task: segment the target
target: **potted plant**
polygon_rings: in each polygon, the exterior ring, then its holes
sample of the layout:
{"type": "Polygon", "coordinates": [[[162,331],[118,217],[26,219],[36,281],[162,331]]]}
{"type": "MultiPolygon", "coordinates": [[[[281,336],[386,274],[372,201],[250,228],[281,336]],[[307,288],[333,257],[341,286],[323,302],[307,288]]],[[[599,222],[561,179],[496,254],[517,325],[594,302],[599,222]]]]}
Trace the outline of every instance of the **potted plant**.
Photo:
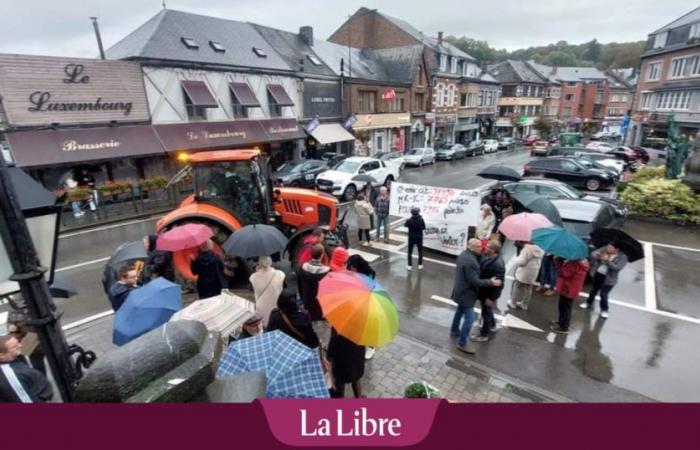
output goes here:
{"type": "Polygon", "coordinates": [[[163,176],[157,176],[141,179],[138,183],[138,187],[140,191],[153,191],[162,189],[166,187],[168,183],[168,179],[163,176]]]}
{"type": "Polygon", "coordinates": [[[67,191],[67,200],[71,202],[79,202],[86,201],[90,199],[92,195],[92,191],[90,189],[82,188],[76,188],[67,191]]]}
{"type": "Polygon", "coordinates": [[[404,398],[440,398],[440,393],[438,389],[432,386],[425,382],[415,382],[406,387],[404,394],[404,398]]]}

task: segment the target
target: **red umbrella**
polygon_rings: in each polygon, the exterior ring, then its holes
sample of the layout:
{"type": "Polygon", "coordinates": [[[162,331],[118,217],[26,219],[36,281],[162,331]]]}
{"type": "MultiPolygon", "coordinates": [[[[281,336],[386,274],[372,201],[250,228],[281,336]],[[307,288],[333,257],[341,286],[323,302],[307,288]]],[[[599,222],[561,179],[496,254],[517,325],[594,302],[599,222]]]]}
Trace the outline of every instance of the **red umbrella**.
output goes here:
{"type": "Polygon", "coordinates": [[[212,237],[213,233],[210,227],[202,224],[197,224],[191,223],[178,226],[160,235],[157,240],[156,248],[159,250],[172,251],[174,252],[198,247],[212,237]]]}

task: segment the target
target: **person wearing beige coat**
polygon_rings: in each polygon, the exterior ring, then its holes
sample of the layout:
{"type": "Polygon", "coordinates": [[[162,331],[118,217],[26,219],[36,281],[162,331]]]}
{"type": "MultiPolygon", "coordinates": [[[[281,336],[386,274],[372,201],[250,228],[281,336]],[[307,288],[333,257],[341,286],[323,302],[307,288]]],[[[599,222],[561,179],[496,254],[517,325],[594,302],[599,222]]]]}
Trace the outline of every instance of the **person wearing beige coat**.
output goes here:
{"type": "Polygon", "coordinates": [[[358,195],[354,208],[357,215],[358,233],[358,238],[362,245],[370,246],[370,230],[372,227],[371,218],[374,213],[374,209],[370,203],[366,199],[363,195],[358,195]],[[365,239],[363,243],[363,234],[365,239]]]}
{"type": "Polygon", "coordinates": [[[276,308],[278,299],[284,287],[285,273],[272,267],[272,259],[268,256],[259,257],[255,273],[252,274],[249,279],[254,290],[256,311],[262,316],[263,327],[267,327],[271,311],[276,308]]]}
{"type": "Polygon", "coordinates": [[[542,260],[544,256],[544,250],[533,244],[529,243],[525,244],[520,254],[515,261],[515,279],[512,291],[511,299],[507,305],[512,308],[520,308],[524,310],[528,310],[528,305],[532,295],[532,291],[537,278],[542,260]]]}

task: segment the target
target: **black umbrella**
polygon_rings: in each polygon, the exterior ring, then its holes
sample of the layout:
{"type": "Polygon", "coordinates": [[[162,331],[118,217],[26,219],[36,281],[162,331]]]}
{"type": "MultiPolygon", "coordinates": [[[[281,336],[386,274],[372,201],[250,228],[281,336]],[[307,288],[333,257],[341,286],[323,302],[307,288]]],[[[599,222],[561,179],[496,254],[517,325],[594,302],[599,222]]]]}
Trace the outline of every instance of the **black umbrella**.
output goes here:
{"type": "Polygon", "coordinates": [[[522,178],[520,174],[515,170],[501,164],[490,166],[481,171],[477,175],[483,178],[496,180],[501,181],[520,181],[522,178]]]}
{"type": "Polygon", "coordinates": [[[144,246],[142,241],[134,241],[122,244],[116,249],[108,261],[104,269],[102,283],[106,293],[115,281],[117,281],[117,273],[120,267],[124,265],[133,266],[142,266],[135,268],[140,271],[148,258],[148,254],[144,246]]]}
{"type": "Polygon", "coordinates": [[[53,282],[50,286],[50,292],[53,298],[69,298],[79,293],[73,282],[58,272],[54,274],[53,282]]]}
{"type": "Polygon", "coordinates": [[[244,259],[263,256],[269,256],[282,251],[287,247],[288,239],[283,233],[273,226],[261,224],[255,224],[246,226],[233,233],[222,246],[223,250],[229,255],[244,258],[244,259]]]}
{"type": "Polygon", "coordinates": [[[523,207],[532,212],[541,214],[551,221],[554,224],[560,226],[564,226],[559,212],[555,205],[546,197],[531,193],[516,193],[518,192],[512,194],[513,199],[523,206],[523,207]]]}
{"type": "Polygon", "coordinates": [[[643,245],[638,241],[623,231],[622,230],[606,228],[598,228],[591,233],[591,240],[595,247],[598,248],[605,246],[612,242],[619,242],[621,249],[627,256],[629,263],[645,258],[643,245]]]}
{"type": "Polygon", "coordinates": [[[351,181],[368,182],[375,183],[377,182],[372,176],[365,174],[361,174],[354,176],[351,181]]]}

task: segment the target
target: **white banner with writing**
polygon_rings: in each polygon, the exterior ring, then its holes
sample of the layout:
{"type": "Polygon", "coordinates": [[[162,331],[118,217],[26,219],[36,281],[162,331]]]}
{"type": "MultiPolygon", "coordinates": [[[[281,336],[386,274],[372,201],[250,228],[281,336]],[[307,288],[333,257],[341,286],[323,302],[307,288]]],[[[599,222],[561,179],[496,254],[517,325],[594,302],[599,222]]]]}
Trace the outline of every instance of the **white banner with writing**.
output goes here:
{"type": "Polygon", "coordinates": [[[469,226],[476,226],[479,220],[480,208],[480,195],[478,190],[464,190],[402,183],[394,182],[391,189],[390,214],[394,216],[409,218],[412,207],[419,207],[426,224],[426,229],[424,235],[424,243],[425,247],[456,255],[460,254],[466,247],[469,226]]]}

